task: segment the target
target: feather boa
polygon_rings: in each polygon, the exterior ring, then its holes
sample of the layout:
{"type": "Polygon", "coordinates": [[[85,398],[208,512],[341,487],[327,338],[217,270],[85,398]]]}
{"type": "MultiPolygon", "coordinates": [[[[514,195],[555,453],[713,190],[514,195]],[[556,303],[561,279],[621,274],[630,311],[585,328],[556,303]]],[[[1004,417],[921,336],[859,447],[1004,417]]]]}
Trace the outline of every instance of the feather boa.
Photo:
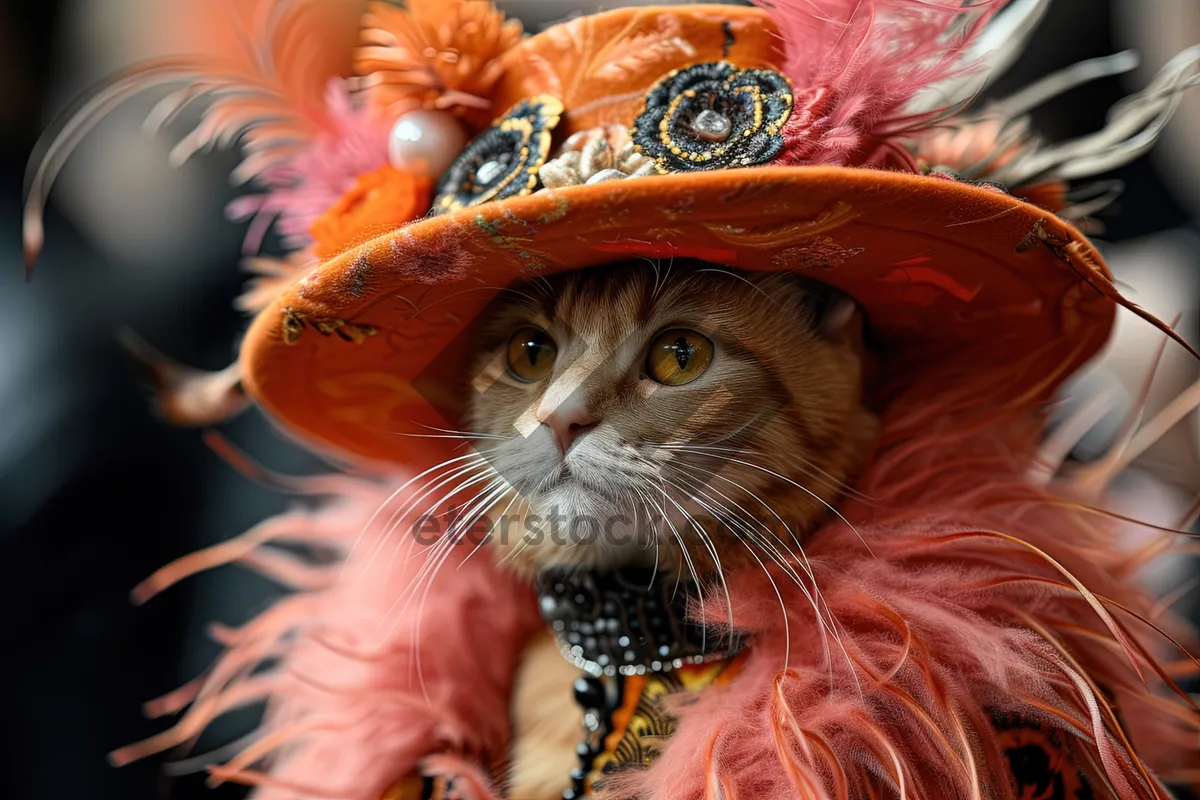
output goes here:
{"type": "MultiPolygon", "coordinates": [[[[1045,468],[1034,449],[1041,422],[1025,411],[972,424],[943,415],[944,406],[896,407],[886,418],[878,453],[843,511],[855,528],[832,522],[806,543],[807,567],[789,575],[751,572],[728,575],[731,608],[710,599],[706,619],[731,619],[755,637],[743,670],[731,684],[679,709],[679,729],[652,767],[612,782],[612,795],[669,800],[724,798],[1011,797],[992,714],[1012,714],[1059,730],[1076,762],[1087,767],[1099,797],[1165,798],[1159,778],[1196,769],[1197,714],[1170,676],[1193,672],[1190,655],[1167,667],[1173,625],[1132,580],[1134,570],[1165,547],[1166,534],[1152,536],[1137,553],[1119,546],[1117,524],[1067,485],[1040,489],[1045,468]]],[[[172,730],[113,755],[118,764],[187,742],[213,718],[243,704],[268,700],[269,714],[257,741],[225,765],[211,768],[213,778],[259,785],[261,800],[334,797],[371,800],[414,772],[458,774],[474,798],[494,798],[486,775],[507,753],[511,682],[524,642],[540,626],[533,596],[474,546],[424,548],[401,534],[445,471],[416,479],[390,496],[377,484],[341,476],[307,481],[291,489],[338,498],[314,512],[287,514],[235,540],[166,568],[138,589],[143,599],[198,570],[239,560],[301,590],[238,631],[216,631],[229,650],[204,678],[147,707],[156,715],[191,706],[172,730]],[[338,550],[345,557],[333,566],[304,565],[271,544],[283,540],[338,550]]]]}

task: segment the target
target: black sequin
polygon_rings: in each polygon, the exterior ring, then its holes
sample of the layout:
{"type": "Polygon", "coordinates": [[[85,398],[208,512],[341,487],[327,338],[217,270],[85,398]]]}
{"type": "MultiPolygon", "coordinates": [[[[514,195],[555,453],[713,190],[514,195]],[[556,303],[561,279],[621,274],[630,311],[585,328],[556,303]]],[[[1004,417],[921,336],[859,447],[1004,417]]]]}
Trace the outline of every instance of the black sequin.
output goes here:
{"type": "Polygon", "coordinates": [[[696,593],[691,583],[664,579],[652,569],[630,568],[610,571],[548,570],[539,575],[538,586],[542,616],[558,634],[573,660],[586,669],[607,674],[668,671],[677,663],[699,661],[728,656],[740,648],[740,641],[719,640],[686,616],[687,605],[696,593]]]}
{"type": "Polygon", "coordinates": [[[784,144],[782,130],[792,113],[794,98],[791,83],[782,75],[768,70],[740,70],[726,62],[708,62],[672,72],[651,89],[646,98],[645,110],[636,120],[630,135],[638,149],[653,160],[659,173],[682,172],[748,166],[765,163],[777,156],[784,144]],[[696,130],[695,121],[705,111],[716,112],[730,121],[730,135],[716,142],[696,130]]]}
{"type": "Polygon", "coordinates": [[[548,95],[541,95],[521,102],[471,142],[450,167],[440,181],[431,212],[436,215],[494,200],[499,200],[531,193],[538,185],[538,172],[550,153],[552,131],[557,125],[563,111],[562,102],[548,95]]]}

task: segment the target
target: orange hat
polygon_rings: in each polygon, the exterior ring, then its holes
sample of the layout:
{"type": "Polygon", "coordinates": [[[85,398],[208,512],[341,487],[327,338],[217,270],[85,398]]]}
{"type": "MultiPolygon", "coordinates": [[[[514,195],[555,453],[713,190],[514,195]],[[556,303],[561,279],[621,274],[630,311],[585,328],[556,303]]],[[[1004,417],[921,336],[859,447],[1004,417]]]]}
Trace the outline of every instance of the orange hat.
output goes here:
{"type": "MultiPolygon", "coordinates": [[[[1100,253],[1066,218],[1095,209],[1087,200],[1074,205],[1064,183],[1130,159],[1172,112],[1177,90],[1196,80],[1198,53],[1171,62],[1151,88],[1121,105],[1102,134],[1063,147],[1044,146],[1027,135],[1029,96],[1044,98],[1077,82],[1075,74],[1055,76],[1038,90],[968,115],[960,112],[986,79],[1011,61],[1047,4],[982,0],[965,9],[959,1],[773,0],[765,9],[713,5],[631,8],[580,17],[525,39],[486,2],[413,0],[407,11],[376,2],[368,11],[343,119],[371,118],[358,145],[370,153],[317,219],[298,229],[300,249],[253,323],[242,347],[240,377],[245,390],[282,424],[313,444],[371,459],[393,462],[420,460],[423,440],[397,435],[455,425],[470,386],[464,377],[472,322],[499,289],[539,276],[635,258],[702,260],[745,270],[787,270],[833,285],[860,303],[882,363],[881,398],[918,379],[988,385],[988,402],[1040,402],[1105,343],[1121,298],[1100,253]],[[455,152],[439,156],[438,145],[452,142],[455,152]]],[[[290,150],[280,163],[313,177],[328,160],[290,150]]],[[[341,138],[306,132],[316,152],[352,137],[343,128],[341,138]]],[[[1120,58],[1097,63],[1092,75],[1129,68],[1120,58]]]]}

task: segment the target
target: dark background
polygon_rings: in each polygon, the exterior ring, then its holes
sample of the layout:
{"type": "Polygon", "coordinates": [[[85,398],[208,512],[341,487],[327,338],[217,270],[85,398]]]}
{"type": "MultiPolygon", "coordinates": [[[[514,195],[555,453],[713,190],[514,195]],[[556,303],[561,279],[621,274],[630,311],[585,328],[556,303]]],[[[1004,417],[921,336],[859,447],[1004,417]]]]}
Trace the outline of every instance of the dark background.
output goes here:
{"type": "MultiPolygon", "coordinates": [[[[114,332],[128,325],[185,363],[216,369],[227,364],[244,321],[230,306],[245,278],[236,267],[242,230],[222,220],[220,200],[204,211],[205,246],[140,272],[102,254],[50,204],[46,251],[33,284],[22,284],[19,238],[21,189],[26,160],[39,132],[77,86],[61,72],[71,55],[60,34],[65,6],[52,0],[0,3],[0,363],[0,608],[6,616],[0,671],[0,725],[7,743],[0,751],[0,797],[33,800],[235,797],[237,790],[208,791],[201,776],[168,777],[159,758],[118,770],[106,765],[105,752],[163,729],[163,722],[143,719],[139,705],[195,677],[218,651],[204,636],[204,624],[216,618],[237,625],[268,602],[277,589],[232,567],[193,579],[138,609],[127,595],[137,582],[174,557],[236,534],[286,505],[286,500],[242,478],[205,448],[197,431],[172,429],[153,417],[136,373],[115,344],[114,332]]],[[[1002,94],[1068,63],[1113,52],[1110,15],[1105,0],[1058,0],[1028,53],[996,89],[1002,94]]],[[[1194,226],[1145,160],[1119,172],[1128,187],[1116,217],[1106,213],[1107,239],[1116,242],[1179,226],[1194,226]]],[[[1040,126],[1052,139],[1099,128],[1107,108],[1126,91],[1114,80],[1082,89],[1040,115],[1040,126]]],[[[223,431],[268,465],[292,472],[311,471],[316,465],[250,412],[223,431]]],[[[226,154],[203,158],[202,175],[225,174],[233,162],[226,154]]],[[[237,719],[214,739],[237,729],[237,719]]]]}

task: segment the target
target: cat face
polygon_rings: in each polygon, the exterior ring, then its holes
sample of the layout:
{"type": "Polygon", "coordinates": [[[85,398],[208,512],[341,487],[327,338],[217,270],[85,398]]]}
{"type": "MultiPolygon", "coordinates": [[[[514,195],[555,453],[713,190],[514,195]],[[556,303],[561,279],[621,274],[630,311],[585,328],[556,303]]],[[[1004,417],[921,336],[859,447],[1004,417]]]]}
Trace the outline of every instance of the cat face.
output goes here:
{"type": "Polygon", "coordinates": [[[850,301],[813,289],[791,275],[740,272],[702,263],[677,261],[672,265],[641,262],[569,273],[503,293],[481,321],[476,339],[480,360],[472,374],[470,426],[489,465],[514,491],[492,511],[493,523],[503,511],[503,530],[492,538],[520,568],[579,565],[611,567],[655,563],[666,569],[707,570],[761,554],[765,546],[783,552],[788,540],[811,530],[849,477],[873,431],[871,416],[862,409],[856,313],[850,301]]]}

